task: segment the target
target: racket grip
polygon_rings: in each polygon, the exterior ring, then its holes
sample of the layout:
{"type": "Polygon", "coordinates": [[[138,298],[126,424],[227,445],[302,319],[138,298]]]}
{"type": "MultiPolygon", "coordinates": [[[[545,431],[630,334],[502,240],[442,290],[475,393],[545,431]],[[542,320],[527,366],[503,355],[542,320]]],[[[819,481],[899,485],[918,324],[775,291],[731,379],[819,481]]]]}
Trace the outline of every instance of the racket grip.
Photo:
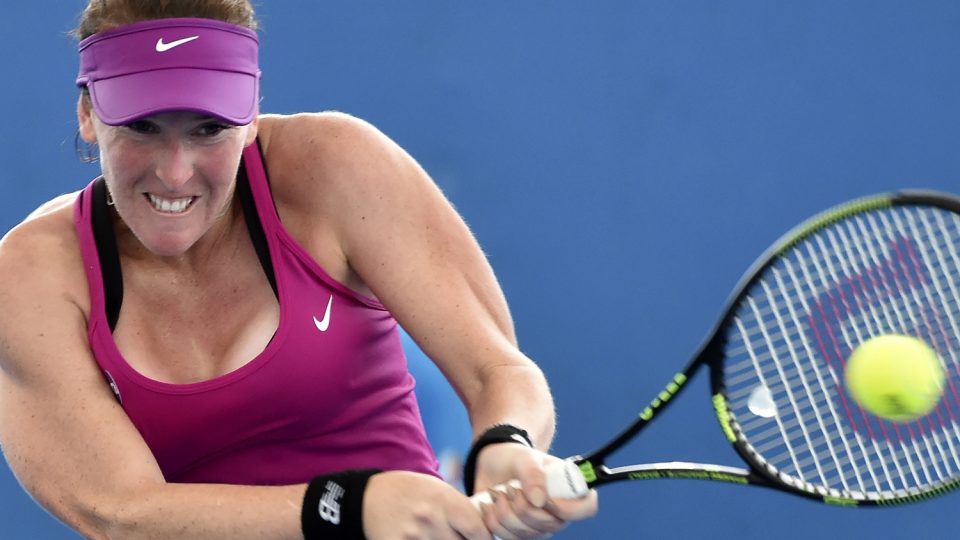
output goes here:
{"type": "MultiPolygon", "coordinates": [[[[578,466],[571,460],[551,462],[545,469],[547,494],[552,498],[564,498],[571,499],[583,497],[589,492],[589,488],[578,466]]],[[[521,485],[519,480],[512,480],[504,484],[498,485],[470,497],[471,502],[479,511],[481,504],[492,504],[492,499],[489,492],[495,490],[499,492],[505,492],[508,486],[520,489],[521,485]]]]}

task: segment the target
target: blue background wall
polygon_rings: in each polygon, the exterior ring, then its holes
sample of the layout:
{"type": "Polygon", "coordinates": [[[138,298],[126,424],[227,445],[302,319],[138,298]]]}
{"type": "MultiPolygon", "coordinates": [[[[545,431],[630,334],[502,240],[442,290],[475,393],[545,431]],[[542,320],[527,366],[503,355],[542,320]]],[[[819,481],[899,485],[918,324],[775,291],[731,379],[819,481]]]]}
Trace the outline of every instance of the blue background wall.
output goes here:
{"type": "MultiPolygon", "coordinates": [[[[574,1],[403,2],[275,0],[261,6],[264,112],[340,109],[372,121],[416,156],[462,212],[488,253],[511,302],[523,349],[540,363],[553,384],[559,411],[558,454],[576,454],[599,444],[662,387],[697,345],[741,271],[783,231],[815,211],[855,196],[908,186],[957,191],[960,131],[960,4],[954,2],[838,1],[574,1]]],[[[664,481],[605,489],[599,518],[573,526],[557,538],[769,538],[847,537],[944,539],[957,537],[953,523],[942,518],[960,505],[960,493],[911,507],[864,511],[836,509],[766,491],[689,481],[664,481]]],[[[0,26],[6,76],[0,92],[6,113],[0,131],[4,175],[0,230],[7,230],[40,202],[83,185],[97,172],[73,157],[75,46],[66,35],[84,1],[8,2],[0,26]]],[[[705,381],[700,379],[629,453],[631,461],[680,459],[736,463],[710,412],[705,381]]],[[[32,505],[5,470],[0,477],[0,536],[18,538],[72,537],[32,505]]]]}

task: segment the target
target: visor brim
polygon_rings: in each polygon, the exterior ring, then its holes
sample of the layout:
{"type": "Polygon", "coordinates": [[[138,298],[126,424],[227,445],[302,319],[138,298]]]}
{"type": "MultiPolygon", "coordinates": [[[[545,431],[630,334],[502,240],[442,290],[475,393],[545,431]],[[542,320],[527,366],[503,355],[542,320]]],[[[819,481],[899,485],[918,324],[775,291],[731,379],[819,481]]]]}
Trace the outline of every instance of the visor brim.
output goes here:
{"type": "Polygon", "coordinates": [[[91,82],[87,84],[94,110],[101,121],[109,125],[123,125],[153,115],[165,112],[182,111],[208,115],[234,125],[250,124],[256,115],[259,90],[259,77],[244,73],[192,68],[178,68],[139,72],[91,82]]]}

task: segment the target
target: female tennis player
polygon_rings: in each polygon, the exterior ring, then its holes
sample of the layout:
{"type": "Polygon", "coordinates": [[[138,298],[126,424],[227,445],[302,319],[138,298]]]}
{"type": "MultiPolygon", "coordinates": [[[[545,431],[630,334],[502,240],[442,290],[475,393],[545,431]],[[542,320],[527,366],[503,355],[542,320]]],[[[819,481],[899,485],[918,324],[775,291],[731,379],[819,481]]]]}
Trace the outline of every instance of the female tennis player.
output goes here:
{"type": "Polygon", "coordinates": [[[19,481],[40,504],[79,533],[94,538],[490,539],[492,533],[504,539],[542,537],[597,511],[595,495],[575,502],[548,499],[543,471],[554,426],[552,401],[541,371],[518,350],[508,309],[494,275],[465,225],[416,161],[372,126],[344,114],[258,115],[257,27],[249,2],[242,0],[90,0],[79,25],[79,134],[96,149],[103,175],[80,191],[50,200],[4,237],[0,254],[0,444],[19,481]],[[423,430],[397,332],[398,320],[439,366],[467,406],[476,439],[466,469],[468,489],[484,489],[517,477],[523,487],[499,493],[477,513],[466,496],[441,481],[423,430]]]}

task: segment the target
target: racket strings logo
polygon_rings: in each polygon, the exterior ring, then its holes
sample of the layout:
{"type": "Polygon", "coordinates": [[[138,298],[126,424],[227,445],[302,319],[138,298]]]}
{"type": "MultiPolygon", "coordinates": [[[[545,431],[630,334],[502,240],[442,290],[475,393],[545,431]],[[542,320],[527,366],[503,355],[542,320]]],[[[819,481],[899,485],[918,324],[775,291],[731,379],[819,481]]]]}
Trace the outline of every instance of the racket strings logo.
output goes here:
{"type": "MultiPolygon", "coordinates": [[[[824,289],[814,296],[806,313],[806,337],[833,378],[835,387],[828,395],[850,428],[874,441],[896,446],[898,426],[890,423],[890,418],[874,415],[867,409],[859,408],[849,386],[842,381],[842,374],[853,351],[865,335],[888,334],[895,327],[896,333],[914,335],[928,339],[937,349],[950,347],[937,342],[937,334],[949,334],[938,330],[944,326],[949,310],[933,305],[925,308],[922,303],[930,300],[931,290],[939,281],[935,269],[924,261],[925,245],[923,237],[903,231],[894,231],[890,238],[884,237],[877,241],[876,253],[860,247],[851,252],[851,260],[826,282],[824,289]]],[[[896,417],[910,413],[909,406],[894,395],[885,397],[884,409],[896,417]]],[[[938,414],[947,410],[943,403],[939,408],[928,412],[938,414]]],[[[927,423],[938,421],[927,419],[927,423]]]]}
{"type": "Polygon", "coordinates": [[[340,500],[343,496],[345,492],[343,487],[333,481],[328,481],[325,487],[325,491],[319,502],[318,509],[319,515],[323,520],[335,525],[339,525],[341,513],[340,500]]]}

